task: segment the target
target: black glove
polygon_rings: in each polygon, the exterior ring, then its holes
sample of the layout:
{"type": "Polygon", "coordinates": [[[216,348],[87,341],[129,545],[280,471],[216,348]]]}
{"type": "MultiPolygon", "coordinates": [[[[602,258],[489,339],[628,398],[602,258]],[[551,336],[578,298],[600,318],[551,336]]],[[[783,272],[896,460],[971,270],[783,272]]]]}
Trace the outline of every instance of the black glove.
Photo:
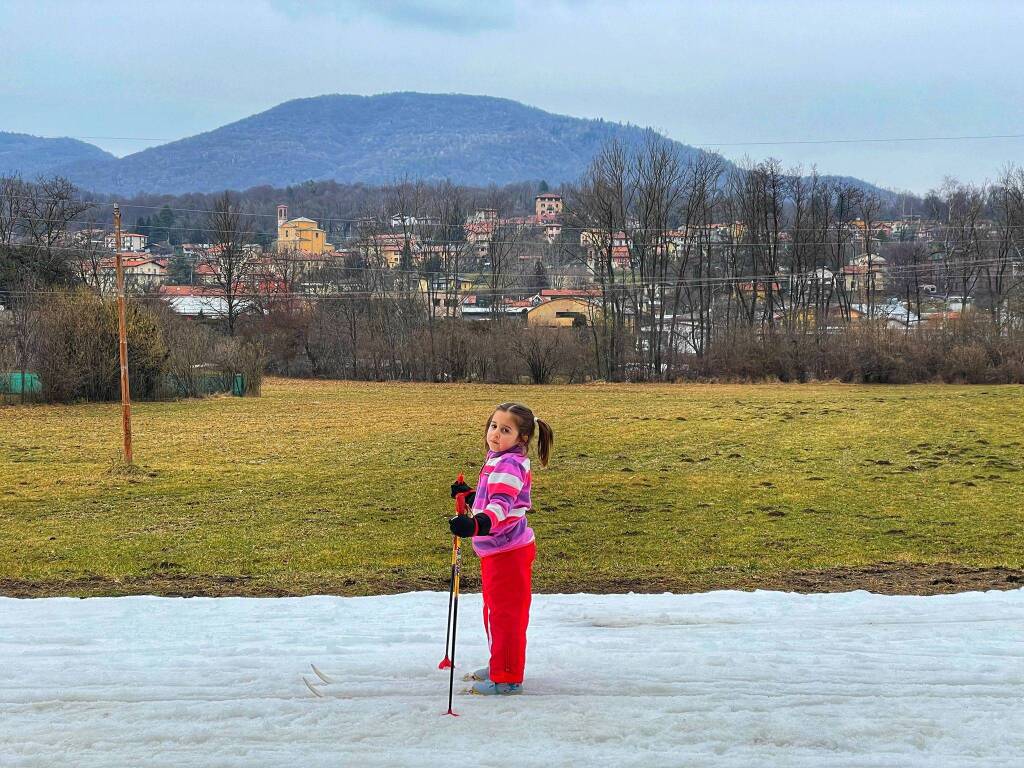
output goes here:
{"type": "Polygon", "coordinates": [[[455,498],[460,493],[465,493],[473,491],[473,488],[464,482],[457,482],[452,484],[451,485],[451,498],[455,498]]]}
{"type": "Polygon", "coordinates": [[[473,516],[465,515],[459,515],[449,520],[449,526],[453,535],[463,538],[486,535],[490,535],[491,522],[489,516],[484,513],[479,513],[473,516]]]}

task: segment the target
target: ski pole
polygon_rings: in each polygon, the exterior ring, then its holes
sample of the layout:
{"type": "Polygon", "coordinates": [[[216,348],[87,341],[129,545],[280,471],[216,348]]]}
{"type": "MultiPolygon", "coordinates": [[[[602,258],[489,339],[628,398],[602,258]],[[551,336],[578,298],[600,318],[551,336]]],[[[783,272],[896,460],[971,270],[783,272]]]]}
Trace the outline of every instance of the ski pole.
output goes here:
{"type": "MultiPolygon", "coordinates": [[[[457,536],[453,536],[453,547],[452,570],[449,604],[448,629],[446,633],[446,648],[445,659],[439,664],[439,668],[445,668],[446,662],[450,671],[449,696],[447,715],[458,716],[452,709],[454,684],[455,660],[455,650],[457,626],[458,601],[460,590],[461,560],[461,539],[457,536]],[[449,636],[450,634],[450,660],[449,658],[449,636]]],[[[466,514],[466,493],[456,494],[456,514],[461,515],[466,514]]],[[[463,476],[459,474],[458,482],[464,482],[463,476]]]]}
{"type": "Polygon", "coordinates": [[[458,542],[456,545],[456,561],[454,582],[453,589],[453,596],[454,600],[453,604],[451,636],[451,656],[449,690],[448,709],[445,714],[453,716],[459,716],[452,710],[453,699],[455,664],[455,649],[457,625],[458,602],[460,583],[460,548],[458,542]]]}
{"type": "MultiPolygon", "coordinates": [[[[447,617],[445,654],[443,659],[438,665],[438,669],[448,669],[451,665],[451,661],[449,655],[451,632],[452,610],[459,542],[458,537],[453,536],[453,542],[451,560],[451,566],[449,590],[449,599],[447,617]]],[[[456,510],[457,514],[461,514],[460,509],[460,501],[461,499],[463,509],[465,505],[463,494],[457,494],[456,499],[456,510]]],[[[464,483],[464,475],[460,473],[457,480],[458,483],[464,483]]]]}
{"type": "Polygon", "coordinates": [[[452,666],[449,654],[451,631],[452,610],[458,552],[458,537],[453,536],[453,542],[451,560],[451,566],[449,590],[449,598],[447,616],[445,656],[438,665],[438,669],[446,669],[452,666]]]}

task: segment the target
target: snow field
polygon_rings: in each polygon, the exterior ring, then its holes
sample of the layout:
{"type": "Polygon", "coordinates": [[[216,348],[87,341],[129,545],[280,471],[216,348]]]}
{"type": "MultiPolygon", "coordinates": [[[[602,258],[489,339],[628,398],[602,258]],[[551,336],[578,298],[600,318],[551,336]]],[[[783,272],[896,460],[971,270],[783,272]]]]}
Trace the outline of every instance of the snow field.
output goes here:
{"type": "MultiPolygon", "coordinates": [[[[1024,765],[1024,590],[929,597],[888,597],[859,592],[825,595],[725,592],[690,595],[538,595],[533,605],[524,696],[502,699],[456,695],[457,718],[446,717],[448,676],[435,668],[443,655],[447,593],[420,593],[364,598],[193,598],[0,599],[0,766],[18,766],[491,766],[611,765],[620,766],[915,766],[968,768],[1024,765]],[[312,663],[333,679],[316,699],[301,681],[312,663]]],[[[457,690],[465,688],[460,675],[487,662],[478,594],[460,600],[457,690]]]]}

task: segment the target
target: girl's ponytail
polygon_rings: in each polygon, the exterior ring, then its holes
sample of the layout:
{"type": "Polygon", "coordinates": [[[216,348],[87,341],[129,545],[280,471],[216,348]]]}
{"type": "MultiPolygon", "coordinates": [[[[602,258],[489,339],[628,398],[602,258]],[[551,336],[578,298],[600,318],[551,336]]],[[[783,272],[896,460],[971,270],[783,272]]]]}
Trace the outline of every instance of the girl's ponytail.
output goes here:
{"type": "Polygon", "coordinates": [[[549,424],[541,419],[537,418],[535,422],[538,428],[538,435],[537,439],[538,447],[538,455],[542,466],[547,467],[554,440],[553,432],[549,424]]]}

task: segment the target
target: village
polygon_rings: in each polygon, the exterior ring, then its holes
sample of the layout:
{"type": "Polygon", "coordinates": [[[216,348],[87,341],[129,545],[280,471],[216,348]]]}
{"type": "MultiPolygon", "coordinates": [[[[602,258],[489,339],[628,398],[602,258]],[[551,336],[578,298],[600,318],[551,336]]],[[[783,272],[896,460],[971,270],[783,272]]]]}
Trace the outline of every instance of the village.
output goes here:
{"type": "MultiPolygon", "coordinates": [[[[442,227],[436,217],[395,214],[379,222],[367,220],[342,242],[332,244],[320,222],[304,216],[292,216],[287,205],[278,205],[276,239],[265,245],[248,241],[226,255],[225,244],[152,242],[145,233],[121,232],[121,259],[128,294],[162,298],[179,314],[214,321],[226,314],[229,292],[240,305],[259,312],[261,298],[300,304],[328,296],[356,296],[366,293],[366,271],[388,276],[395,289],[419,298],[430,316],[468,320],[520,318],[527,327],[586,327],[603,308],[609,289],[641,283],[635,237],[623,230],[608,231],[570,225],[562,195],[548,191],[536,194],[532,216],[502,217],[496,208],[478,208],[465,218],[458,237],[437,237],[442,227]]],[[[785,230],[774,234],[781,255],[771,273],[741,277],[711,276],[717,301],[731,295],[743,303],[759,303],[770,321],[783,322],[801,297],[799,323],[838,328],[859,321],[880,321],[890,328],[912,328],[945,323],[975,309],[975,298],[958,285],[949,268],[948,226],[915,214],[867,223],[856,217],[838,228],[837,264],[798,270],[788,265],[795,235],[785,230]],[[896,262],[900,247],[911,247],[923,257],[912,265],[896,262]]],[[[695,249],[727,255],[762,249],[766,244],[750,241],[745,223],[735,221],[683,228],[644,233],[646,249],[672,259],[695,249]]],[[[82,250],[79,273],[83,284],[109,295],[116,289],[115,236],[110,230],[85,229],[72,234],[73,243],[82,250]]],[[[1024,277],[1024,262],[1013,261],[1011,278],[1024,277]]],[[[691,312],[677,321],[684,327],[698,322],[691,312]]],[[[684,332],[677,343],[694,352],[684,332]]],[[[983,234],[993,224],[981,221],[977,228],[983,234]]]]}

